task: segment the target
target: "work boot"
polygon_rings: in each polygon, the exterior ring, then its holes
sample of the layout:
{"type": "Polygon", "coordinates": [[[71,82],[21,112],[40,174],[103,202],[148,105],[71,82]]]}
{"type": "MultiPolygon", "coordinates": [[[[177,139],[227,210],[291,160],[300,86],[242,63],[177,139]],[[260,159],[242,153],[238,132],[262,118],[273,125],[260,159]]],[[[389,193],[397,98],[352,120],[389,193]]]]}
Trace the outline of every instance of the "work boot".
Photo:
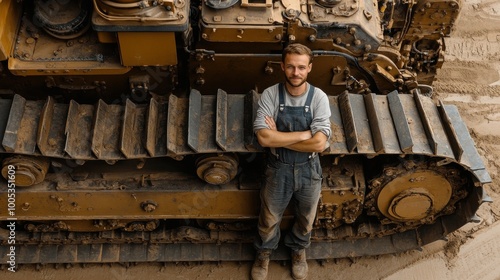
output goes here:
{"type": "Polygon", "coordinates": [[[308,267],[306,259],[305,249],[303,249],[296,251],[292,251],[292,275],[293,279],[297,280],[301,280],[306,279],[308,271],[308,267]]]}
{"type": "Polygon", "coordinates": [[[251,271],[251,279],[254,280],[265,280],[267,276],[268,271],[268,267],[270,259],[271,250],[259,250],[257,253],[256,258],[251,271]]]}

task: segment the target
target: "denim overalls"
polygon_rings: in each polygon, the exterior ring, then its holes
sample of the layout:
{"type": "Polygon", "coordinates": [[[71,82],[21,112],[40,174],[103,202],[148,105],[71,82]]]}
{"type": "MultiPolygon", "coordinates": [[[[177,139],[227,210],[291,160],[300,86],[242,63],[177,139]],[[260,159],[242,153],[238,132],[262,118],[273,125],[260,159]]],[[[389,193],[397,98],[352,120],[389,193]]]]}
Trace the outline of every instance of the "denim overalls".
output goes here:
{"type": "MultiPolygon", "coordinates": [[[[261,239],[256,241],[255,245],[257,249],[277,249],[280,238],[280,223],[284,212],[291,199],[294,203],[294,212],[295,222],[291,231],[285,238],[285,245],[296,251],[309,246],[311,233],[321,189],[322,172],[319,157],[312,153],[298,152],[284,148],[277,148],[275,154],[269,154],[266,172],[266,184],[261,190],[261,209],[258,228],[261,239]]],[[[314,88],[311,84],[304,107],[285,106],[285,99],[284,84],[279,84],[279,110],[276,122],[278,131],[288,132],[309,130],[313,118],[309,108],[314,94],[314,88]]]]}

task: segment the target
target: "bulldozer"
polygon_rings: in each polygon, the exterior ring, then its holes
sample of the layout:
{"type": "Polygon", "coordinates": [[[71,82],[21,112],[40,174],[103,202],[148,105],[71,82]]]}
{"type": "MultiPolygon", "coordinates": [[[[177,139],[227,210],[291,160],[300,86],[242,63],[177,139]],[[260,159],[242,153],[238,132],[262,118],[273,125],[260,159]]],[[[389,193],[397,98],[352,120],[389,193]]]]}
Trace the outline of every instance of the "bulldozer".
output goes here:
{"type": "MultiPolygon", "coordinates": [[[[0,258],[3,263],[29,264],[52,263],[106,263],[253,260],[259,204],[259,191],[264,181],[266,150],[258,144],[252,128],[261,91],[284,78],[280,67],[282,50],[290,43],[301,43],[313,50],[314,66],[307,80],[327,93],[330,107],[332,136],[320,157],[323,173],[322,190],[307,255],[309,259],[328,259],[397,253],[421,248],[478,219],[475,214],[480,205],[491,200],[482,187],[492,181],[456,106],[435,99],[432,83],[444,62],[446,44],[463,4],[461,0],[32,0],[0,0],[0,14],[0,258]]],[[[290,229],[293,213],[287,209],[280,226],[284,231],[290,229]]],[[[289,258],[281,246],[271,257],[277,261],[289,258]]]]}

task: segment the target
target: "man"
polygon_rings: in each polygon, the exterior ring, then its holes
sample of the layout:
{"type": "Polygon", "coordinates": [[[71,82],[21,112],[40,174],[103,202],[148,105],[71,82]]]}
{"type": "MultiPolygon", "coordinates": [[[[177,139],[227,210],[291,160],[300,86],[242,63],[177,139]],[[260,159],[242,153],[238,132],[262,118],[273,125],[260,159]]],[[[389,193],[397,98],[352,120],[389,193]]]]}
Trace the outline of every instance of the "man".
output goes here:
{"type": "Polygon", "coordinates": [[[330,122],[330,111],[328,98],[323,91],[307,83],[307,77],[311,70],[313,57],[310,49],[300,44],[291,44],[283,50],[281,67],[285,75],[285,83],[272,86],[263,91],[253,127],[260,145],[269,149],[265,186],[261,190],[261,207],[258,226],[259,238],[255,243],[257,254],[251,273],[252,279],[266,279],[271,251],[277,248],[280,237],[280,223],[284,212],[291,199],[294,201],[295,219],[292,230],[285,236],[284,243],[292,252],[292,275],[294,279],[305,279],[308,271],[305,250],[310,244],[311,233],[321,189],[322,171],[317,153],[322,152],[325,148],[331,133],[330,122]]]}

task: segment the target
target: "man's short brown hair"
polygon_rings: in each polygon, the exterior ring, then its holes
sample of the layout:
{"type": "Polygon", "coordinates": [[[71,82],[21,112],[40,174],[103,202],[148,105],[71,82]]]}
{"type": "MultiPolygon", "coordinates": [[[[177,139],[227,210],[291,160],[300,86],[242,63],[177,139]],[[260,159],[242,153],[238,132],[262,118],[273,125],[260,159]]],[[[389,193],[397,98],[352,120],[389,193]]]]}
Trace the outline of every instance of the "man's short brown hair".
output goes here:
{"type": "Polygon", "coordinates": [[[282,60],[284,63],[286,56],[286,55],[290,54],[307,55],[309,56],[309,63],[312,63],[313,58],[312,51],[306,46],[298,43],[294,43],[289,45],[283,50],[282,56],[282,60]]]}

